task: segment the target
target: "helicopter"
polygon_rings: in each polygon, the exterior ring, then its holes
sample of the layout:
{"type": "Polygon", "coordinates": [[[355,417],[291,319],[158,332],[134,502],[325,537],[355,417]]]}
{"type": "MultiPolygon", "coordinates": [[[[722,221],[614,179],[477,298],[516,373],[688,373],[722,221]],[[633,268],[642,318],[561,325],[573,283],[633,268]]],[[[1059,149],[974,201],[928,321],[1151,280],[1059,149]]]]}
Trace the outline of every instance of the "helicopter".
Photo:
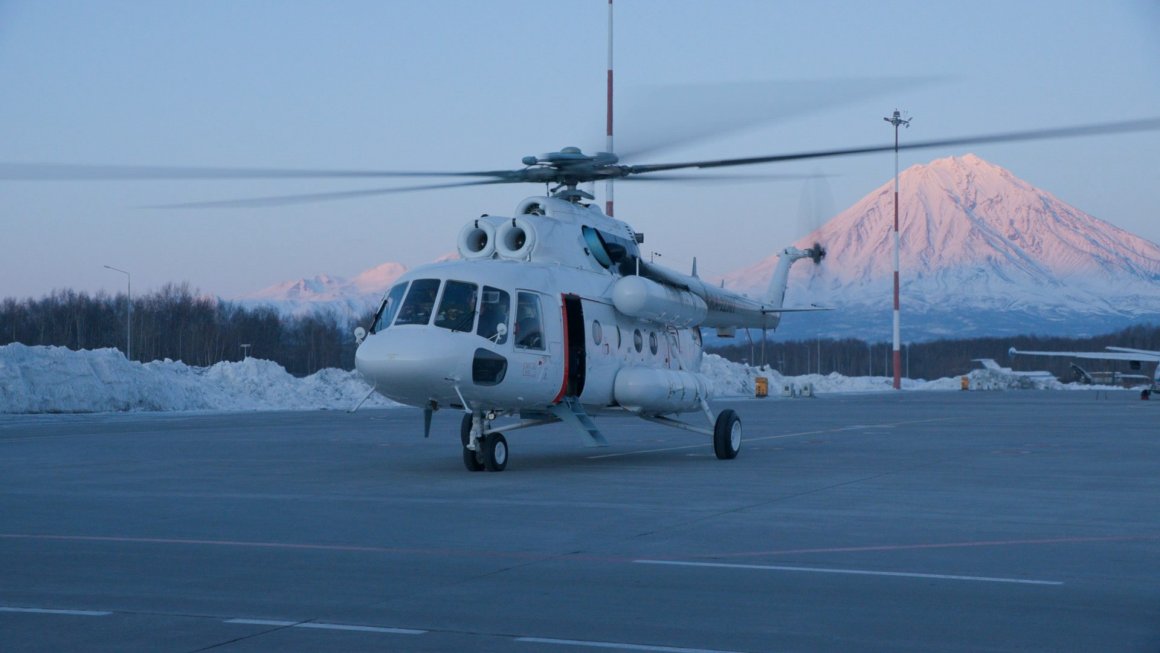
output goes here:
{"type": "MultiPolygon", "coordinates": [[[[766,296],[756,300],[706,283],[695,274],[685,275],[641,259],[643,235],[584,200],[595,199],[564,172],[565,183],[552,195],[526,198],[511,216],[483,216],[467,221],[456,241],[460,259],[424,266],[402,275],[384,297],[369,331],[357,329],[356,368],[377,392],[397,402],[423,408],[427,435],[433,412],[445,406],[464,411],[460,433],[466,469],[500,471],[508,464],[508,444],[503,433],[562,421],[574,429],[590,447],[608,444],[593,417],[616,411],[711,437],[717,459],[736,458],[742,441],[742,421],[731,408],[715,413],[710,406],[710,383],[700,372],[703,349],[702,326],[730,335],[737,328],[775,328],[787,308],[782,306],[790,265],[807,257],[817,264],[826,256],[823,246],[784,249],[766,296]],[[676,419],[674,414],[702,412],[709,424],[703,426],[676,419]],[[519,418],[503,426],[495,422],[501,417],[519,418]]],[[[570,148],[534,159],[532,178],[543,178],[599,159],[570,148]]]]}
{"type": "Polygon", "coordinates": [[[512,215],[471,217],[458,233],[459,259],[421,266],[400,277],[384,296],[369,328],[356,328],[356,366],[374,392],[423,411],[425,436],[429,436],[434,411],[446,408],[464,411],[460,429],[463,462],[468,471],[503,471],[510,455],[504,433],[560,422],[570,425],[590,447],[608,444],[593,418],[608,414],[626,415],[711,437],[717,459],[736,459],[742,443],[742,421],[733,409],[712,410],[710,385],[700,371],[704,345],[701,328],[715,328],[722,337],[741,329],[775,329],[784,313],[819,307],[788,308],[783,303],[790,266],[806,258],[819,265],[826,255],[823,245],[783,248],[765,296],[753,298],[704,282],[693,268],[689,275],[641,259],[642,234],[601,210],[581,184],[647,175],[650,179],[687,180],[696,176],[666,174],[678,170],[723,168],[897,151],[1160,130],[1158,118],[879,145],[675,163],[623,164],[614,152],[587,154],[575,146],[523,158],[521,169],[454,172],[357,170],[316,170],[0,163],[0,180],[84,180],[453,178],[444,183],[165,205],[169,208],[268,206],[490,184],[545,184],[547,193],[521,200],[512,215]],[[695,424],[678,417],[699,412],[707,423],[695,424]]]}

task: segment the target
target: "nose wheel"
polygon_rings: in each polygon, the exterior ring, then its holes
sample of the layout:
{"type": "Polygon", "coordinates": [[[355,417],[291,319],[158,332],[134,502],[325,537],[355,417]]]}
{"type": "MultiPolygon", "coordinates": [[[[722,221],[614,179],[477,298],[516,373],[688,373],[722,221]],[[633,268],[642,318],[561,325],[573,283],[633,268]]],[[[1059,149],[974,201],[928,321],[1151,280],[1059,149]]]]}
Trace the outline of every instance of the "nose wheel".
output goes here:
{"type": "Polygon", "coordinates": [[[474,472],[485,470],[494,472],[503,471],[506,467],[508,460],[508,446],[505,437],[500,433],[492,433],[478,439],[475,451],[469,448],[473,424],[473,414],[465,414],[461,424],[461,437],[463,461],[467,470],[474,472]]]}

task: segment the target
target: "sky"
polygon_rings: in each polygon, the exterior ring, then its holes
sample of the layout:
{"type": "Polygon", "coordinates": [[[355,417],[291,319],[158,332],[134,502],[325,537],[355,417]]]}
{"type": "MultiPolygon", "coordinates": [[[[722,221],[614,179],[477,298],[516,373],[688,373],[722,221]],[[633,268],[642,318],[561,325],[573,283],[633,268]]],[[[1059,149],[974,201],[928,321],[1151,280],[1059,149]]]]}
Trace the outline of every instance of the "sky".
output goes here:
{"type": "MultiPolygon", "coordinates": [[[[4,0],[0,2],[0,162],[388,170],[488,170],[520,167],[520,158],[575,144],[590,152],[604,148],[607,3],[603,0],[247,2],[4,0]]],[[[615,0],[616,151],[649,149],[628,164],[713,159],[890,143],[894,132],[882,119],[898,107],[914,119],[900,138],[918,140],[1160,116],[1160,4],[1154,0],[918,2],[615,0]],[[749,125],[726,133],[703,134],[724,125],[749,125]]],[[[0,181],[0,297],[39,297],[60,288],[119,293],[127,278],[102,266],[130,271],[135,295],[175,281],[228,299],[317,273],[349,277],[386,261],[415,267],[452,252],[461,226],[479,214],[505,215],[542,187],[509,185],[420,192],[269,208],[149,208],[157,205],[390,186],[376,181],[198,181],[0,181]]],[[[893,177],[894,157],[888,153],[746,168],[749,175],[824,175],[822,182],[799,179],[616,184],[616,216],[645,234],[645,253],[684,271],[696,256],[700,275],[712,278],[752,264],[796,240],[825,219],[805,207],[804,196],[824,195],[828,214],[836,214],[893,177]]],[[[1160,132],[901,153],[902,168],[972,151],[1083,211],[1159,243],[1160,132]]]]}

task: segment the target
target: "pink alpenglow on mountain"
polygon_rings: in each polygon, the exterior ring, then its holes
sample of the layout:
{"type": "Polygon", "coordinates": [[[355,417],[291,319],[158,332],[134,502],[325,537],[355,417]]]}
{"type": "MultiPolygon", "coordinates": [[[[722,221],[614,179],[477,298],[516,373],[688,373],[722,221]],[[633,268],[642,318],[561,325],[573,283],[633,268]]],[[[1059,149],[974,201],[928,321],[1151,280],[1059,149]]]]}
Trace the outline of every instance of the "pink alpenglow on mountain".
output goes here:
{"type": "MultiPolygon", "coordinates": [[[[1069,314],[1115,315],[1128,319],[1160,315],[1160,247],[1071,206],[973,154],[912,166],[900,175],[900,267],[903,320],[928,311],[969,315],[984,311],[1021,311],[1028,315],[1044,313],[1058,320],[1069,314]]],[[[798,247],[820,242],[829,250],[822,266],[796,266],[791,273],[786,306],[815,303],[842,308],[890,310],[892,290],[893,183],[892,179],[800,241],[798,247]]],[[[764,289],[777,258],[773,256],[723,277],[727,286],[755,293],[764,289]]],[[[1033,318],[1025,332],[1037,331],[1033,318]]]]}

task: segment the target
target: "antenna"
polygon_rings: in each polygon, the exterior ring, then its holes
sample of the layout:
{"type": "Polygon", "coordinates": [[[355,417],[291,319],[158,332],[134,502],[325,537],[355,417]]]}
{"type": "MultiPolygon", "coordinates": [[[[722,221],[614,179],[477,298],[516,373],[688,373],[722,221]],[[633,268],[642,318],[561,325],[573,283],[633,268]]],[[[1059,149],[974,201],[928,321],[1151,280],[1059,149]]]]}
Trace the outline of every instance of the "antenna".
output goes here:
{"type": "MultiPolygon", "coordinates": [[[[606,151],[610,153],[614,152],[613,137],[613,0],[608,0],[607,62],[606,116],[606,151]]],[[[613,181],[610,177],[606,182],[606,215],[613,216],[613,181]]]]}
{"type": "Polygon", "coordinates": [[[893,348],[892,352],[893,374],[893,389],[901,389],[900,317],[900,281],[899,262],[900,258],[899,211],[899,189],[898,126],[909,127],[910,117],[903,119],[899,109],[894,109],[892,117],[882,118],[893,126],[895,137],[894,144],[895,164],[894,187],[893,259],[893,348]]]}

